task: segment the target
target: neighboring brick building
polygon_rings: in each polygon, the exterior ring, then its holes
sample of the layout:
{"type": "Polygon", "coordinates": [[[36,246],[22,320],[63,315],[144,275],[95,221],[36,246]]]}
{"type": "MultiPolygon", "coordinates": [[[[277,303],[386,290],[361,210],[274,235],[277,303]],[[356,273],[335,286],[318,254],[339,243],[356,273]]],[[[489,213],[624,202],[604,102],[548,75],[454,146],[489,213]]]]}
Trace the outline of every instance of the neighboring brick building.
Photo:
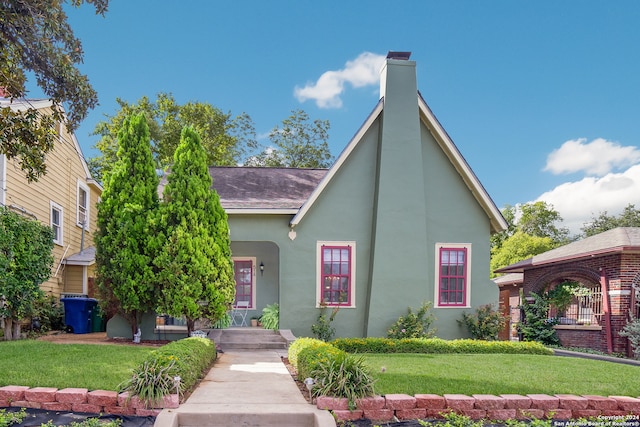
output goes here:
{"type": "Polygon", "coordinates": [[[501,309],[508,310],[506,306],[522,290],[525,298],[532,292],[541,292],[566,281],[579,282],[583,292],[573,298],[572,303],[563,315],[559,316],[560,322],[556,327],[562,346],[590,348],[602,351],[630,354],[631,349],[627,339],[618,334],[632,316],[640,317],[640,227],[624,227],[614,229],[580,240],[497,270],[498,273],[512,273],[494,280],[501,290],[501,309]],[[522,275],[520,280],[505,280],[506,277],[517,278],[513,273],[522,275]]]}

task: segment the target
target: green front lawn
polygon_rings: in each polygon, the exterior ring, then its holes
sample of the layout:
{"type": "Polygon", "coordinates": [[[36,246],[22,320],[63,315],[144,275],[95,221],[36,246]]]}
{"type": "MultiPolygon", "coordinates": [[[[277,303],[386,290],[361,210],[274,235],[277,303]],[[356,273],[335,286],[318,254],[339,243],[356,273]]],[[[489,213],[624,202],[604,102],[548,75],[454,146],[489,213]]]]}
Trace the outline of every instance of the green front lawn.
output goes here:
{"type": "Polygon", "coordinates": [[[119,345],[61,344],[31,340],[20,340],[18,341],[0,342],[0,386],[15,385],[34,387],[54,387],[60,389],[70,387],[86,388],[90,390],[117,390],[117,386],[123,381],[131,377],[132,369],[140,364],[154,347],[119,345]]]}
{"type": "Polygon", "coordinates": [[[565,357],[530,355],[500,354],[363,354],[364,359],[371,368],[376,379],[375,390],[377,394],[405,393],[410,395],[421,394],[494,394],[524,394],[539,393],[548,394],[605,395],[624,395],[636,397],[640,396],[640,367],[602,361],[565,357]]]}

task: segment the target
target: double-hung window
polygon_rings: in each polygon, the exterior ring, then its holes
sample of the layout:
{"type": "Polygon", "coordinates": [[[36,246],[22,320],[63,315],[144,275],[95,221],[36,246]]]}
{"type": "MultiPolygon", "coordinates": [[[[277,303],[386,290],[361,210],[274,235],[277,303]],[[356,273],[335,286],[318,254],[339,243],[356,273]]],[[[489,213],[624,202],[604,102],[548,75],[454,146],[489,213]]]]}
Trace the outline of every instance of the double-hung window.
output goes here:
{"type": "Polygon", "coordinates": [[[78,181],[77,192],[77,226],[89,228],[89,208],[90,204],[89,195],[89,190],[87,186],[82,182],[78,181]]]}
{"type": "Polygon", "coordinates": [[[436,247],[436,284],[436,299],[438,307],[470,307],[470,265],[471,245],[465,244],[438,244],[436,247]]]}
{"type": "Polygon", "coordinates": [[[53,242],[58,245],[64,245],[63,232],[63,208],[59,205],[52,201],[50,201],[50,225],[53,231],[53,242]]]}
{"type": "Polygon", "coordinates": [[[318,289],[317,293],[319,305],[334,306],[355,307],[355,294],[354,290],[355,284],[355,242],[318,242],[317,252],[318,266],[318,289]]]}

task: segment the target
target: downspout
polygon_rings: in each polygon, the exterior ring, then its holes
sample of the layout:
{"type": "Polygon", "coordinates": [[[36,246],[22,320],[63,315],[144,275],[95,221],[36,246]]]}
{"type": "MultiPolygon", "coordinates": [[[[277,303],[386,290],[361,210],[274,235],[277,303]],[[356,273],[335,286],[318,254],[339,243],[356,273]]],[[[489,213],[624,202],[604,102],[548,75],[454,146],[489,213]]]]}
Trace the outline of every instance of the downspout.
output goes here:
{"type": "Polygon", "coordinates": [[[612,342],[611,317],[609,299],[608,280],[605,269],[600,268],[600,283],[603,296],[603,300],[602,301],[605,320],[606,335],[607,347],[607,351],[610,355],[613,351],[612,342]]]}

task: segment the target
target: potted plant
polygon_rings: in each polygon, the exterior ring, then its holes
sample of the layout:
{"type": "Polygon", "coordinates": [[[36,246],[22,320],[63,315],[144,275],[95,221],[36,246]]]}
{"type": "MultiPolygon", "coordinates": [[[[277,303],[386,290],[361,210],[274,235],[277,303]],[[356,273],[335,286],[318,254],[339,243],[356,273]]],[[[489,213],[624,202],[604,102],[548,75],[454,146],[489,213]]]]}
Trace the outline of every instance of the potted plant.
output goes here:
{"type": "Polygon", "coordinates": [[[258,325],[258,316],[252,316],[250,320],[251,322],[251,326],[253,327],[257,327],[258,325]]]}

